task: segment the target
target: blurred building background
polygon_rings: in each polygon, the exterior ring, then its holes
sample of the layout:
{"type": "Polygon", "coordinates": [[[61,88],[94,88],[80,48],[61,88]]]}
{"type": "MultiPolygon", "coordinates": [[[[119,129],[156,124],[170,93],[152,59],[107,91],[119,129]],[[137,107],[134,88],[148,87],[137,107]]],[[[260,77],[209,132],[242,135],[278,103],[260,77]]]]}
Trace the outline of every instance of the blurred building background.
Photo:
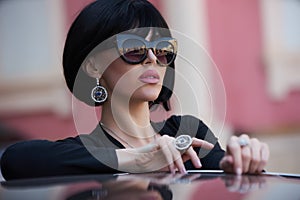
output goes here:
{"type": "MultiPolygon", "coordinates": [[[[207,51],[211,57],[217,69],[217,73],[213,69],[211,61],[203,59],[197,67],[201,68],[201,75],[207,78],[208,82],[213,86],[220,75],[223,86],[217,85],[212,92],[215,109],[219,116],[218,123],[211,122],[211,99],[201,101],[200,106],[205,114],[199,116],[210,124],[213,130],[215,125],[223,146],[229,135],[246,132],[265,141],[270,145],[271,155],[267,170],[294,173],[300,173],[300,159],[296,158],[300,150],[300,45],[300,0],[294,0],[191,0],[187,1],[177,0],[150,0],[161,11],[172,29],[193,41],[207,51]]],[[[81,9],[92,0],[0,0],[0,141],[1,149],[18,140],[37,139],[46,139],[55,140],[91,131],[97,122],[97,118],[93,115],[94,109],[74,100],[64,84],[62,69],[62,51],[68,28],[81,9]]],[[[196,57],[198,52],[190,46],[185,46],[185,51],[196,57]]],[[[192,73],[177,62],[176,67],[183,73],[192,73]]],[[[189,104],[190,108],[186,108],[190,114],[198,114],[193,112],[195,105],[189,104]]],[[[199,90],[203,89],[203,85],[197,86],[197,82],[192,84],[199,90]]],[[[176,86],[180,97],[180,86],[176,86]]]]}

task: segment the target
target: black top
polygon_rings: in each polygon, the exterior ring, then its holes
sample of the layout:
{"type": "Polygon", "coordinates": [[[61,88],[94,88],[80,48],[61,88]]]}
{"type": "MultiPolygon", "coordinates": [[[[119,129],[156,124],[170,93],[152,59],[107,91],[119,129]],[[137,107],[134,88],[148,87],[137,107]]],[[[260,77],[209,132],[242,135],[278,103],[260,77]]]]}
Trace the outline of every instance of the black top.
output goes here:
{"type": "MultiPolygon", "coordinates": [[[[68,175],[85,174],[110,173],[118,173],[117,167],[118,163],[115,149],[125,148],[122,144],[105,132],[99,124],[91,134],[85,134],[56,141],[40,140],[35,140],[20,142],[8,147],[1,158],[1,168],[3,176],[6,180],[15,179],[68,175]]],[[[165,121],[158,123],[152,123],[153,128],[161,135],[167,135],[175,137],[182,134],[188,134],[194,137],[205,140],[214,144],[214,148],[211,151],[200,148],[195,148],[200,158],[202,165],[202,169],[219,169],[219,163],[224,154],[224,152],[217,141],[217,139],[204,123],[195,117],[189,116],[173,116],[165,121]]],[[[187,161],[185,164],[187,170],[194,169],[191,161],[187,161]]]]}

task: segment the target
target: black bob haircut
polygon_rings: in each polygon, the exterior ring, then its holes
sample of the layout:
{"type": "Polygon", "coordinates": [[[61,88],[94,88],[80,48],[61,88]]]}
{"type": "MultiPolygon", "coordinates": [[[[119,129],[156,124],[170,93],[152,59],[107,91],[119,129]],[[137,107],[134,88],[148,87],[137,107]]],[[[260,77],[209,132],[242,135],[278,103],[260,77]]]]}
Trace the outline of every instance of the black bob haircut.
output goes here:
{"type": "MultiPolygon", "coordinates": [[[[100,104],[93,101],[91,97],[91,91],[96,85],[96,80],[90,77],[82,70],[81,65],[84,60],[91,51],[99,44],[109,38],[121,32],[136,28],[151,27],[156,27],[168,30],[168,35],[171,36],[167,23],[159,12],[151,3],[146,0],[98,0],[86,6],[79,14],[71,26],[66,39],[63,55],[63,67],[65,80],[68,87],[75,97],[91,106],[99,106],[100,104]]],[[[175,66],[173,61],[168,67],[163,82],[162,89],[157,99],[153,102],[149,102],[150,106],[157,104],[162,104],[166,110],[170,110],[168,102],[172,94],[172,91],[174,87],[174,70],[175,66]]]]}

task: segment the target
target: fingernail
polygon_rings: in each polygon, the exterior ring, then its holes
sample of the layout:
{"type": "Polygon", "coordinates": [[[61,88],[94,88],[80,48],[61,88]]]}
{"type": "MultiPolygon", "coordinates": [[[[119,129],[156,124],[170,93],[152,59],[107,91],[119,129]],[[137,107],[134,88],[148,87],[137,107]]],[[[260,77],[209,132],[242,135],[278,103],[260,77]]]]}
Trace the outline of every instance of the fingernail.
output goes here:
{"type": "Polygon", "coordinates": [[[199,168],[203,166],[202,165],[200,161],[201,160],[198,160],[198,164],[199,168]]]}
{"type": "Polygon", "coordinates": [[[239,175],[243,174],[242,173],[242,172],[241,168],[237,168],[236,170],[236,174],[239,175]]]}

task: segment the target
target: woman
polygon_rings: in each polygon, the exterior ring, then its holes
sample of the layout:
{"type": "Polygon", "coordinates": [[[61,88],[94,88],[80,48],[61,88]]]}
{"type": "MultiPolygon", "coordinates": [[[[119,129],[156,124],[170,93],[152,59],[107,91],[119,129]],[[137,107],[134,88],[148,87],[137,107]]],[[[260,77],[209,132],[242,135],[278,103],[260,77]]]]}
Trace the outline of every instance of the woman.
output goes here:
{"type": "Polygon", "coordinates": [[[167,111],[169,107],[168,101],[171,95],[174,83],[174,62],[177,51],[177,41],[172,37],[167,24],[159,12],[147,0],[99,0],[92,3],[83,9],[70,28],[65,45],[63,59],[64,74],[67,85],[74,96],[90,105],[97,106],[102,105],[101,121],[91,134],[75,137],[53,142],[44,140],[39,140],[23,142],[13,145],[6,150],[1,161],[1,169],[5,179],[13,179],[52,176],[72,174],[131,172],[136,173],[154,171],[164,171],[186,173],[186,169],[222,169],[226,172],[239,174],[246,173],[260,173],[265,166],[269,155],[268,146],[255,139],[251,139],[246,135],[231,137],[228,144],[226,154],[220,147],[214,135],[203,122],[193,116],[173,116],[160,123],[151,123],[149,107],[160,103],[167,111]]]}

